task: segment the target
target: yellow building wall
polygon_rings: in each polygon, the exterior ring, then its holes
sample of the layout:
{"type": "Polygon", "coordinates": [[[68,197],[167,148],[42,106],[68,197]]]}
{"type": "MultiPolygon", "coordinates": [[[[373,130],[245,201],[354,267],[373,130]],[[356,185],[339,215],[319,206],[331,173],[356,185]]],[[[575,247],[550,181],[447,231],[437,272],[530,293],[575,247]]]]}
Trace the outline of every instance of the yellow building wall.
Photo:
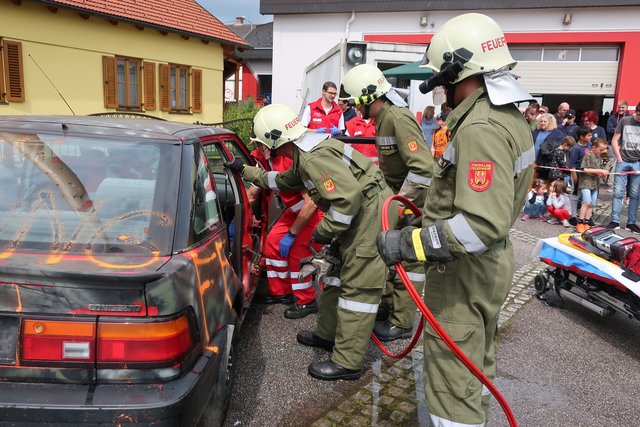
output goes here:
{"type": "Polygon", "coordinates": [[[130,24],[120,22],[114,26],[104,18],[92,17],[85,20],[76,12],[60,9],[54,14],[43,5],[24,2],[19,6],[3,0],[0,4],[1,17],[0,38],[21,42],[25,88],[25,103],[12,102],[7,105],[0,105],[0,114],[72,114],[70,107],[76,115],[117,111],[104,108],[102,60],[103,55],[118,55],[156,62],[156,110],[144,113],[165,119],[189,123],[199,121],[205,123],[222,122],[223,98],[223,52],[220,44],[211,42],[206,45],[198,38],[183,39],[180,35],[169,33],[163,36],[159,31],[147,28],[141,31],[130,24]],[[202,69],[202,113],[190,114],[179,114],[160,111],[158,64],[171,62],[202,69]],[[57,91],[64,97],[70,108],[65,103],[57,91]]]}

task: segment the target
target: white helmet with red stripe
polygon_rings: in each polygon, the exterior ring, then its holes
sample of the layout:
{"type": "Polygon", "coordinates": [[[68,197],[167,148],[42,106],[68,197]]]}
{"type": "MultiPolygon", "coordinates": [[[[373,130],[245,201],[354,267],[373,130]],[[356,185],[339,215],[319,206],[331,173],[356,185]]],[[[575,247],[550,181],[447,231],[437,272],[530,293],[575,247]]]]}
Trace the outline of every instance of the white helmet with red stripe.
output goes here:
{"type": "Polygon", "coordinates": [[[426,51],[422,66],[430,68],[436,73],[443,73],[459,64],[455,72],[451,71],[446,83],[454,84],[472,75],[490,73],[504,67],[512,69],[516,64],[509,51],[504,34],[496,22],[491,18],[485,15],[476,13],[468,13],[453,18],[445,23],[434,35],[426,51]]]}
{"type": "Polygon", "coordinates": [[[446,22],[434,35],[426,51],[421,66],[431,68],[436,73],[428,81],[420,85],[420,92],[427,93],[438,86],[453,85],[471,76],[478,75],[483,75],[489,96],[492,102],[497,105],[503,105],[507,103],[531,99],[529,94],[516,80],[516,76],[509,72],[517,63],[510,54],[503,31],[493,19],[485,15],[476,13],[468,13],[453,18],[446,22]]]}
{"type": "Polygon", "coordinates": [[[255,116],[253,122],[253,131],[256,137],[251,139],[260,142],[265,145],[270,149],[275,149],[289,142],[293,142],[299,138],[305,133],[306,129],[298,117],[293,110],[286,106],[281,104],[271,104],[262,108],[255,116]]]}

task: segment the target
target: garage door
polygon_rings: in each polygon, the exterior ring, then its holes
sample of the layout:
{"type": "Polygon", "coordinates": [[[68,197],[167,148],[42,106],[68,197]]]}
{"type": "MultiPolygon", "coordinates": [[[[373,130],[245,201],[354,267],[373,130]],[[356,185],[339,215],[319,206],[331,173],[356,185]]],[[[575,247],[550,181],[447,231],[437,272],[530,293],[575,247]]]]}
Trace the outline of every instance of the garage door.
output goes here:
{"type": "Polygon", "coordinates": [[[619,57],[619,47],[615,46],[606,47],[600,46],[563,46],[518,46],[510,47],[511,53],[518,63],[514,71],[520,77],[520,81],[531,94],[561,94],[613,96],[615,91],[619,57]]]}

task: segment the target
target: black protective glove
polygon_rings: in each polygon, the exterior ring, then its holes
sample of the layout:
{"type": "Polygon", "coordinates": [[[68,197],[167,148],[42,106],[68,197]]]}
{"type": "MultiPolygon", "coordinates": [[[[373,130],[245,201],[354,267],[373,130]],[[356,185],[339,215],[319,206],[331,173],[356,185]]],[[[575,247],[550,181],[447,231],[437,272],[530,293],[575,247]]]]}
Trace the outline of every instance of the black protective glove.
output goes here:
{"type": "Polygon", "coordinates": [[[231,161],[222,163],[224,164],[222,165],[233,172],[237,172],[239,173],[243,171],[245,165],[243,161],[238,157],[234,157],[231,161]]]}
{"type": "Polygon", "coordinates": [[[386,265],[392,266],[402,261],[425,261],[443,263],[450,262],[453,258],[449,250],[449,246],[445,234],[443,221],[440,220],[426,228],[406,227],[401,230],[384,231],[379,234],[377,240],[378,251],[386,265]],[[420,231],[414,235],[414,230],[420,231]],[[416,252],[416,246],[420,249],[416,252]]]}
{"type": "Polygon", "coordinates": [[[332,241],[332,237],[328,237],[324,236],[319,233],[317,228],[315,228],[313,233],[312,240],[322,245],[326,245],[331,243],[332,241]]]}

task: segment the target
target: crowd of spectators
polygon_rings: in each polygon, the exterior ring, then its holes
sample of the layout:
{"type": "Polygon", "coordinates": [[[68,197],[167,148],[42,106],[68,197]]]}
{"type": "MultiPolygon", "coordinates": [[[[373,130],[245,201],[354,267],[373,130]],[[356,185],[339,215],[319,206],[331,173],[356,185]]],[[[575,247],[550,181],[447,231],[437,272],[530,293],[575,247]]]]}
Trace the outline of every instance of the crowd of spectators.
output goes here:
{"type": "Polygon", "coordinates": [[[617,110],[601,117],[593,110],[582,111],[579,121],[576,111],[566,102],[559,103],[555,114],[548,113],[549,109],[534,102],[521,110],[525,119],[531,128],[534,145],[534,153],[537,165],[529,196],[523,208],[523,220],[534,218],[567,227],[574,226],[581,233],[593,225],[592,212],[597,201],[599,188],[604,186],[614,193],[612,212],[612,222],[606,226],[611,229],[620,229],[620,213],[625,196],[629,201],[627,230],[640,234],[640,228],[636,224],[640,192],[640,175],[635,174],[640,168],[640,103],[636,108],[636,113],[632,118],[628,110],[628,101],[622,100],[617,103],[617,110]]]}

